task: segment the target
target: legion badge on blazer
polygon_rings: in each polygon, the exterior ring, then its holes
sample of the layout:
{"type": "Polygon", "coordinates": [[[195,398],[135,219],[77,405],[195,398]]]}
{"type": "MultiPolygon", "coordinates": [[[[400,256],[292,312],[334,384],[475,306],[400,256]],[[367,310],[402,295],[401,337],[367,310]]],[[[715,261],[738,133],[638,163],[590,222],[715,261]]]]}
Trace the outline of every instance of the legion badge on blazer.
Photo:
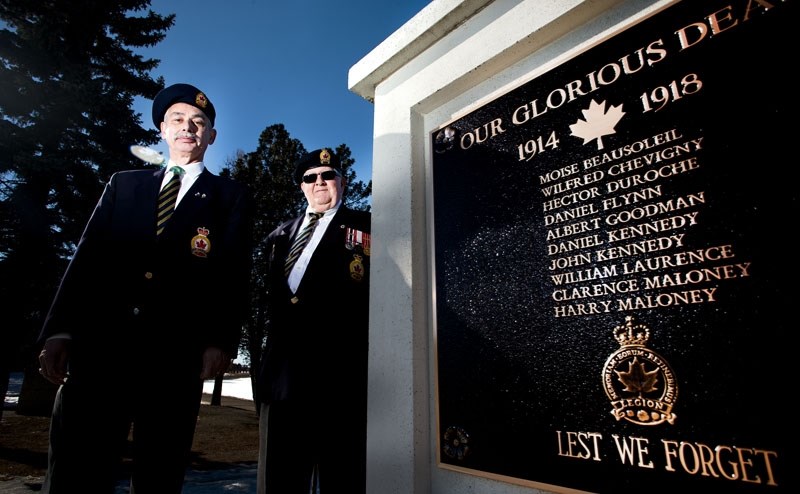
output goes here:
{"type": "Polygon", "coordinates": [[[362,281],[364,277],[365,273],[364,266],[362,262],[362,256],[354,253],[353,260],[350,264],[350,275],[353,280],[358,281],[362,281]]]}
{"type": "Polygon", "coordinates": [[[205,258],[210,251],[211,247],[209,236],[210,232],[206,227],[199,227],[197,230],[198,234],[191,239],[191,250],[192,254],[198,257],[205,258]]]}

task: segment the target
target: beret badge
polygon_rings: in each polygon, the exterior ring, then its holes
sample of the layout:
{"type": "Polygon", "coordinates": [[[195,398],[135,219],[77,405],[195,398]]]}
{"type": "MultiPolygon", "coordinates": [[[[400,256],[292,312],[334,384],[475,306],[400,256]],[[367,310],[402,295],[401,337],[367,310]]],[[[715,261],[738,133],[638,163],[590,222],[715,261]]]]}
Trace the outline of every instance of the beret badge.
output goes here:
{"type": "Polygon", "coordinates": [[[205,110],[208,104],[208,100],[204,93],[202,92],[198,92],[195,98],[195,102],[198,107],[205,110]]]}
{"type": "Polygon", "coordinates": [[[330,165],[331,161],[331,156],[330,152],[326,149],[323,149],[320,153],[319,157],[321,166],[322,165],[330,165]]]}

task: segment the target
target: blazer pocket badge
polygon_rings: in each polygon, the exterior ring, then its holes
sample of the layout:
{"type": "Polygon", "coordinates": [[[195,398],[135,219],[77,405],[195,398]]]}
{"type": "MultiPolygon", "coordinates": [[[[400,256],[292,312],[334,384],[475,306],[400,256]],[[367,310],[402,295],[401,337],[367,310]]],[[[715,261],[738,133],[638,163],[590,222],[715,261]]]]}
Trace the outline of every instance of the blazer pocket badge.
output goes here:
{"type": "Polygon", "coordinates": [[[204,227],[199,227],[197,230],[198,234],[191,239],[191,251],[194,256],[206,258],[211,248],[210,240],[208,237],[210,231],[204,227]]]}
{"type": "Polygon", "coordinates": [[[363,257],[355,253],[351,262],[349,266],[351,279],[355,281],[359,282],[363,280],[365,274],[365,270],[364,266],[362,262],[363,257]]]}

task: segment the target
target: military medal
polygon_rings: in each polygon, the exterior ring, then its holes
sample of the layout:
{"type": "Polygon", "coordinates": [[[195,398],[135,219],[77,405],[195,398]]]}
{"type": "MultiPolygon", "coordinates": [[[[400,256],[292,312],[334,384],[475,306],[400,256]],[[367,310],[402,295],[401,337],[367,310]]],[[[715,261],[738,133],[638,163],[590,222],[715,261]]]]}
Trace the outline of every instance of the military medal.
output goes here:
{"type": "Polygon", "coordinates": [[[191,251],[193,255],[203,258],[207,257],[210,250],[209,230],[204,227],[201,227],[197,229],[198,234],[191,239],[191,251]]]}
{"type": "Polygon", "coordinates": [[[363,237],[362,240],[362,245],[363,251],[366,256],[370,256],[371,244],[371,234],[362,232],[363,237]]]}
{"type": "Polygon", "coordinates": [[[355,247],[360,246],[364,254],[368,256],[370,255],[370,234],[362,231],[351,228],[347,228],[345,246],[349,250],[353,250],[355,247]]]}
{"type": "Polygon", "coordinates": [[[359,254],[354,254],[353,259],[350,264],[350,275],[353,280],[357,281],[361,281],[364,276],[364,266],[362,262],[362,258],[359,254]]]}

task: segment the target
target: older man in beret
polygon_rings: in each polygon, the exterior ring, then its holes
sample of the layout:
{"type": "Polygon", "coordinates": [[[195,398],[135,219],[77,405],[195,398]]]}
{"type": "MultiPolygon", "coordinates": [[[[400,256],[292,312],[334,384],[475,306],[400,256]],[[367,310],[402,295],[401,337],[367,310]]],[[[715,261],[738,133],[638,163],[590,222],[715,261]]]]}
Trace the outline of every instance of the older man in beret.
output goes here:
{"type": "Polygon", "coordinates": [[[296,164],[295,178],[309,203],[303,215],[283,223],[268,236],[267,251],[271,252],[268,276],[269,290],[269,321],[267,342],[258,381],[257,398],[260,404],[260,428],[261,438],[258,474],[258,493],[287,494],[315,492],[356,494],[365,492],[369,266],[371,213],[347,208],[342,201],[346,181],[340,161],[331,149],[323,148],[308,153],[296,164]]]}
{"type": "Polygon", "coordinates": [[[112,175],[89,221],[54,298],[41,333],[40,373],[58,386],[51,423],[49,465],[42,492],[53,494],[114,493],[117,482],[130,475],[132,494],[180,494],[188,461],[202,394],[203,381],[222,374],[236,354],[248,296],[251,199],[246,186],[211,173],[203,162],[206,149],[216,140],[215,107],[204,92],[189,84],[176,84],[159,91],[153,102],[153,121],[169,147],[169,161],[163,169],[123,171],[112,175]],[[129,470],[122,468],[124,455],[130,456],[129,470]]]}

